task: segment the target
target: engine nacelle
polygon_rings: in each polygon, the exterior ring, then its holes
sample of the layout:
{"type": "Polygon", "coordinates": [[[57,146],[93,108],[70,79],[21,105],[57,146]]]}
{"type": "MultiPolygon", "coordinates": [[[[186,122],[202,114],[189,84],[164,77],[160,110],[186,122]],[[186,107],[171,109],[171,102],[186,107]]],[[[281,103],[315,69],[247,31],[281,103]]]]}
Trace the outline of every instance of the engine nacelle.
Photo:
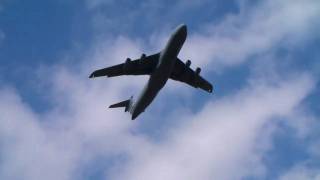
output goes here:
{"type": "Polygon", "coordinates": [[[199,75],[201,71],[201,68],[197,67],[195,72],[197,76],[198,75],[199,75]]]}
{"type": "Polygon", "coordinates": [[[146,58],[146,54],[142,54],[140,60],[144,60],[146,58]]]}
{"type": "Polygon", "coordinates": [[[131,66],[131,59],[129,58],[127,58],[124,64],[123,69],[124,72],[128,72],[130,70],[131,66]]]}
{"type": "Polygon", "coordinates": [[[186,61],[186,66],[189,67],[190,67],[191,63],[191,61],[189,60],[186,61]]]}
{"type": "Polygon", "coordinates": [[[146,57],[145,53],[144,55],[143,53],[138,61],[138,64],[141,65],[145,59],[146,57]]]}
{"type": "Polygon", "coordinates": [[[127,58],[125,62],[125,64],[127,64],[131,63],[131,59],[129,58],[127,58]]]}

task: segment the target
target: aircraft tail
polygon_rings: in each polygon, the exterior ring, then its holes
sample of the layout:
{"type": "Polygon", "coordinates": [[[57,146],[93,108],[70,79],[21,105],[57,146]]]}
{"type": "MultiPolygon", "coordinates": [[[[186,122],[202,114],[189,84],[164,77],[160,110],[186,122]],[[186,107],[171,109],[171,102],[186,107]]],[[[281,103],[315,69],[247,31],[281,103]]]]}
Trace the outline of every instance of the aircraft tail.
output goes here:
{"type": "Polygon", "coordinates": [[[131,98],[127,100],[116,103],[109,106],[109,108],[112,108],[125,107],[125,112],[131,111],[130,110],[131,106],[133,102],[133,96],[131,96],[131,98]]]}

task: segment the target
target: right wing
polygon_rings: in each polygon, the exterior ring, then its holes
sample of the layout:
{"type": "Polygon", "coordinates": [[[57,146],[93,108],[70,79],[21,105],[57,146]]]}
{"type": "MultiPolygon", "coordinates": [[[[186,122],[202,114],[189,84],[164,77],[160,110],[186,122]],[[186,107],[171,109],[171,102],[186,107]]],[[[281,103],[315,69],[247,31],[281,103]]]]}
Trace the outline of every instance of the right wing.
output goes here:
{"type": "Polygon", "coordinates": [[[125,75],[150,75],[158,64],[159,54],[161,53],[159,53],[148,56],[142,55],[140,59],[133,60],[131,61],[128,57],[125,63],[124,63],[105,68],[94,71],[89,77],[91,78],[103,76],[111,77],[125,75]]]}
{"type": "Polygon", "coordinates": [[[213,89],[213,87],[210,82],[209,82],[202,77],[201,77],[199,73],[200,73],[201,69],[195,71],[190,68],[191,61],[187,62],[186,64],[181,61],[181,60],[177,58],[176,61],[173,71],[170,77],[172,79],[178,81],[183,82],[195,88],[200,88],[210,93],[212,93],[213,89]]]}

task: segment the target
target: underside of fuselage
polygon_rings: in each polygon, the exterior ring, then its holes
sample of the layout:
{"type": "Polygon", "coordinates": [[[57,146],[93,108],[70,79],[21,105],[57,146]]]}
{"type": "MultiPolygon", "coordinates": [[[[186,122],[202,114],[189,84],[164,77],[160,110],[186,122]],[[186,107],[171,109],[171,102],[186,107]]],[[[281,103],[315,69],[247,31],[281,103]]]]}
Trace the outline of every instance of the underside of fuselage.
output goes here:
{"type": "Polygon", "coordinates": [[[187,35],[187,30],[186,25],[180,25],[172,35],[169,40],[164,50],[160,54],[157,67],[151,75],[144,89],[137,100],[133,105],[130,111],[132,115],[132,121],[141,113],[147,108],[154,99],[158,93],[165,85],[173,69],[178,55],[186,39],[187,35]]]}

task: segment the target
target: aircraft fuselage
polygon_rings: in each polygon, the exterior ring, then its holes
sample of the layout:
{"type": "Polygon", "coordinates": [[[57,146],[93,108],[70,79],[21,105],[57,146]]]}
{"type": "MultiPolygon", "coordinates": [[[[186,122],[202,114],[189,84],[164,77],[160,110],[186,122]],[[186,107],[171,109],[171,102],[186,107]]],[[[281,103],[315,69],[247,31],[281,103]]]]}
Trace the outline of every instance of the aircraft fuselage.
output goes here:
{"type": "Polygon", "coordinates": [[[153,100],[161,89],[163,88],[167,81],[173,69],[178,55],[186,39],[187,35],[187,30],[186,25],[180,25],[171,36],[169,40],[166,45],[165,49],[160,53],[159,62],[156,68],[152,74],[151,74],[147,84],[137,100],[131,108],[130,111],[132,115],[132,120],[133,120],[148,107],[153,100]]]}

